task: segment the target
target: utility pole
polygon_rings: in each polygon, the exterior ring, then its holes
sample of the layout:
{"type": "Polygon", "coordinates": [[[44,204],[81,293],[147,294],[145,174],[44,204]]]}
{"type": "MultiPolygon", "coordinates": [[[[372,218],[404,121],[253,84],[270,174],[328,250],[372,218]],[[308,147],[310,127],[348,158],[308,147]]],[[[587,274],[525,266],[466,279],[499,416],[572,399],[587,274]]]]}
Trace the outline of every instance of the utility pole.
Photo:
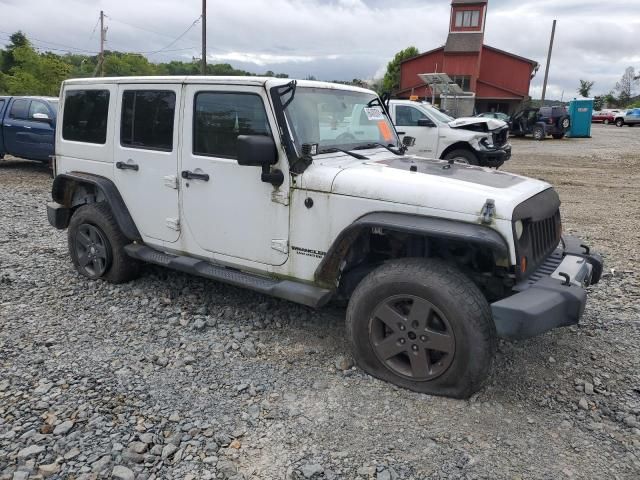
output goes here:
{"type": "Polygon", "coordinates": [[[98,63],[99,69],[99,76],[102,77],[104,76],[104,44],[106,40],[106,30],[104,26],[104,13],[101,9],[100,14],[100,50],[98,63]]]}
{"type": "Polygon", "coordinates": [[[554,41],[556,26],[557,21],[553,20],[552,30],[547,59],[545,74],[542,93],[542,106],[544,106],[544,100],[545,102],[547,84],[548,80],[548,76],[554,41]]]}
{"type": "Polygon", "coordinates": [[[206,32],[207,34],[206,19],[207,19],[206,14],[207,0],[202,0],[202,48],[201,71],[201,75],[206,75],[207,64],[206,55],[206,32]]]}

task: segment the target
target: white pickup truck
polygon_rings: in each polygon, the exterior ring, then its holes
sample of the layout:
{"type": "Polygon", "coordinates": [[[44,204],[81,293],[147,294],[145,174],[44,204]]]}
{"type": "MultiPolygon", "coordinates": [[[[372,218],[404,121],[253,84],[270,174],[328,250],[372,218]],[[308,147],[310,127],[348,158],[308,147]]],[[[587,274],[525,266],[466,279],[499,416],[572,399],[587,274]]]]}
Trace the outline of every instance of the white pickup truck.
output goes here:
{"type": "Polygon", "coordinates": [[[455,161],[461,163],[492,167],[499,167],[511,157],[511,146],[508,140],[508,123],[497,119],[478,117],[453,118],[426,103],[406,100],[390,100],[389,107],[391,116],[401,138],[405,134],[416,138],[416,143],[408,152],[428,157],[455,161]]]}
{"type": "MultiPolygon", "coordinates": [[[[318,308],[333,299],[347,301],[346,333],[359,366],[372,375],[419,392],[465,398],[480,388],[490,372],[498,337],[521,339],[578,322],[586,305],[586,285],[599,282],[603,261],[575,238],[562,236],[559,196],[548,183],[502,172],[453,162],[407,155],[381,99],[371,90],[319,82],[252,77],[197,77],[83,78],[62,83],[52,198],[46,209],[52,226],[68,230],[69,256],[81,276],[117,283],[130,281],[140,274],[140,262],[152,263],[318,308]]],[[[452,135],[457,129],[434,117],[435,129],[452,135]]],[[[397,115],[400,103],[393,103],[391,111],[397,115]]]]}

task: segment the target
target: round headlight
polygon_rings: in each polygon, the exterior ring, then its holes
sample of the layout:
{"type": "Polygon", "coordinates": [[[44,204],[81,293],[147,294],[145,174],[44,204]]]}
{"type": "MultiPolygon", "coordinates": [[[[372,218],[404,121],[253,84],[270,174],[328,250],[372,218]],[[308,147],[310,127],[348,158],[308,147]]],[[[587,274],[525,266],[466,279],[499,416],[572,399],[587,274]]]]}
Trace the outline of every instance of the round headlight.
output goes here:
{"type": "Polygon", "coordinates": [[[515,229],[516,235],[518,240],[520,240],[523,234],[524,229],[523,222],[520,220],[519,220],[515,222],[515,229]]]}

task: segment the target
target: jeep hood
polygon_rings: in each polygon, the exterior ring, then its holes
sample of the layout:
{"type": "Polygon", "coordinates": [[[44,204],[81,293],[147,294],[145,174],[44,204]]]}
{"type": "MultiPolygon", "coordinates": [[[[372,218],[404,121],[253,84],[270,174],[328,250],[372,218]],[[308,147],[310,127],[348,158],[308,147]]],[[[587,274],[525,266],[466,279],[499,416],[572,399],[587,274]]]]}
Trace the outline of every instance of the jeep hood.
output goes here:
{"type": "Polygon", "coordinates": [[[473,117],[462,117],[449,122],[448,124],[451,128],[458,129],[463,129],[475,131],[491,131],[500,129],[507,126],[507,123],[501,120],[491,118],[473,117]]]}
{"type": "MultiPolygon", "coordinates": [[[[527,199],[551,187],[549,183],[491,169],[460,164],[449,165],[447,161],[427,159],[414,156],[397,156],[380,148],[376,151],[357,151],[370,158],[366,160],[358,160],[345,155],[315,157],[313,163],[302,175],[298,188],[410,206],[478,216],[488,198],[494,200],[496,207],[496,218],[510,220],[514,208],[527,199]]],[[[416,208],[407,210],[414,212],[416,208]]]]}

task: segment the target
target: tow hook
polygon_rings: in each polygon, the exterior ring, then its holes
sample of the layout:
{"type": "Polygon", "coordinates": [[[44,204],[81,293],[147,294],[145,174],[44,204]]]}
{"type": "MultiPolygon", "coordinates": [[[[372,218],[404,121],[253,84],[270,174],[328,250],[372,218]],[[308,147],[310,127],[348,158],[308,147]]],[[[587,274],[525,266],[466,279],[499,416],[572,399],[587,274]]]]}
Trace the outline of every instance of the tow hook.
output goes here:
{"type": "Polygon", "coordinates": [[[495,201],[492,199],[487,199],[481,211],[481,220],[483,224],[491,224],[493,217],[495,213],[495,201]]]}

